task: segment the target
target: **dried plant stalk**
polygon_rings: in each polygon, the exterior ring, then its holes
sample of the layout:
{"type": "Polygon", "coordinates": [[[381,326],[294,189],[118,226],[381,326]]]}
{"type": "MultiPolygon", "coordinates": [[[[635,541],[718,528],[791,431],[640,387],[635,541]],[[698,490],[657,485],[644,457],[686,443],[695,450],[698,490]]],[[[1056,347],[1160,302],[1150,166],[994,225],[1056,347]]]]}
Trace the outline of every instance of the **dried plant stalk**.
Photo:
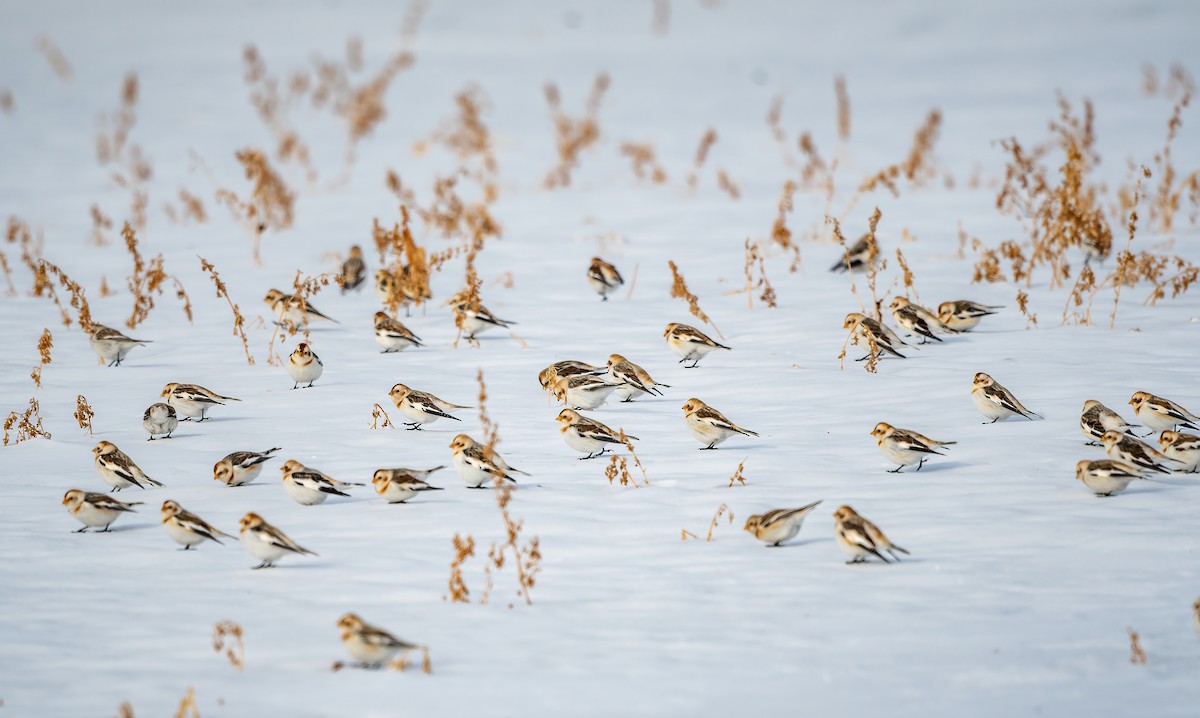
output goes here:
{"type": "Polygon", "coordinates": [[[15,112],[16,108],[15,98],[10,90],[6,88],[0,88],[0,111],[4,114],[9,115],[15,112]]]}
{"type": "Polygon", "coordinates": [[[93,225],[91,237],[91,242],[97,246],[106,246],[109,240],[105,237],[104,232],[113,228],[113,220],[102,212],[97,204],[93,204],[90,209],[93,225]]]}
{"type": "Polygon", "coordinates": [[[63,320],[64,326],[70,326],[71,322],[70,316],[59,300],[53,283],[49,281],[50,276],[54,278],[61,287],[67,290],[71,297],[69,305],[76,310],[78,324],[83,331],[90,333],[93,323],[83,287],[69,278],[59,267],[45,260],[39,260],[35,276],[35,285],[42,285],[49,294],[59,310],[63,320]]]}
{"type": "Polygon", "coordinates": [[[728,487],[732,488],[735,483],[739,483],[745,487],[746,483],[743,473],[745,460],[744,458],[738,465],[734,473],[730,478],[728,487]]]}
{"type": "Polygon", "coordinates": [[[234,322],[232,331],[233,335],[239,338],[243,346],[248,365],[253,366],[255,361],[248,348],[248,337],[245,330],[245,317],[241,314],[239,306],[234,302],[228,292],[226,285],[220,277],[214,265],[198,255],[202,271],[208,275],[213,283],[218,297],[225,299],[234,317],[234,322]]]}
{"type": "Polygon", "coordinates": [[[1143,648],[1141,647],[1139,634],[1131,628],[1126,627],[1130,642],[1130,663],[1137,665],[1145,665],[1147,662],[1147,656],[1143,648]]]}
{"type": "Polygon", "coordinates": [[[89,435],[93,433],[92,420],[94,416],[94,411],[83,395],[77,395],[77,406],[74,415],[81,429],[86,429],[89,435]]]}
{"type": "Polygon", "coordinates": [[[164,272],[164,257],[160,254],[147,262],[142,257],[139,251],[135,230],[129,223],[125,223],[121,233],[133,261],[133,272],[126,282],[134,298],[134,306],[130,317],[124,323],[129,328],[135,328],[148,317],[155,304],[154,295],[162,295],[165,282],[170,278],[175,288],[176,297],[183,303],[183,310],[189,323],[193,322],[190,300],[179,279],[164,272]]]}
{"type": "Polygon", "coordinates": [[[587,104],[585,114],[578,118],[572,118],[562,110],[560,93],[554,84],[548,84],[545,88],[545,93],[555,126],[558,155],[558,163],[547,175],[544,181],[544,186],[549,189],[569,186],[571,179],[571,172],[578,166],[580,153],[598,141],[600,134],[597,116],[604,95],[610,85],[610,80],[607,74],[599,74],[595,80],[587,104]]]}
{"type": "Polygon", "coordinates": [[[671,297],[684,299],[687,303],[691,314],[710,326],[723,338],[723,335],[719,329],[699,307],[698,298],[690,292],[683,277],[674,261],[669,260],[668,264],[673,277],[673,282],[670,292],[671,297]]]}
{"type": "Polygon", "coordinates": [[[695,156],[692,170],[689,175],[687,181],[688,189],[694,191],[698,183],[699,175],[705,163],[712,146],[716,143],[718,136],[715,129],[709,128],[702,137],[695,156]]]}
{"type": "Polygon", "coordinates": [[[174,718],[200,718],[200,715],[193,687],[188,687],[186,695],[181,700],[174,718]]]}
{"type": "Polygon", "coordinates": [[[259,149],[248,148],[235,152],[235,157],[244,167],[246,178],[252,183],[250,198],[244,200],[231,190],[221,189],[216,192],[216,201],[227,206],[234,218],[242,223],[251,231],[254,239],[253,254],[255,261],[261,263],[260,242],[262,233],[270,229],[281,230],[291,227],[294,217],[295,192],[291,191],[271,166],[265,153],[259,149]]]}
{"type": "Polygon", "coordinates": [[[776,294],[765,274],[765,262],[763,253],[758,244],[752,244],[748,237],[744,242],[744,274],[746,278],[746,283],[743,291],[747,294],[748,308],[753,309],[753,298],[756,291],[761,290],[759,297],[762,302],[771,308],[776,308],[776,294]],[[758,274],[757,282],[754,278],[755,268],[758,274]]]}
{"type": "Polygon", "coordinates": [[[456,532],[453,539],[455,555],[450,564],[450,573],[448,587],[448,596],[443,596],[443,600],[448,600],[454,603],[470,603],[470,593],[463,577],[461,568],[468,558],[474,555],[475,545],[473,537],[469,535],[463,538],[456,532]]]}
{"type": "Polygon", "coordinates": [[[369,428],[373,430],[390,427],[395,428],[391,421],[389,416],[384,408],[377,403],[372,406],[372,421],[369,428]],[[381,416],[383,417],[383,423],[379,426],[378,421],[381,416]]]}
{"type": "Polygon", "coordinates": [[[839,139],[843,142],[849,141],[851,134],[851,108],[845,78],[841,75],[837,75],[834,83],[837,102],[837,122],[839,139]]]}
{"type": "Polygon", "coordinates": [[[38,50],[44,57],[57,77],[64,82],[70,82],[73,77],[73,72],[70,64],[59,48],[47,37],[43,35],[36,38],[36,46],[38,50]]]}
{"type": "Polygon", "coordinates": [[[663,184],[668,180],[668,176],[658,161],[652,145],[648,143],[641,144],[632,142],[623,142],[620,147],[620,155],[630,158],[635,176],[638,180],[647,179],[656,184],[663,184]]]}
{"type": "Polygon", "coordinates": [[[213,637],[213,647],[216,652],[225,656],[228,661],[239,671],[243,670],[245,666],[245,650],[243,636],[243,630],[240,625],[231,620],[225,620],[215,623],[213,637]]]}
{"type": "Polygon", "coordinates": [[[15,431],[11,443],[18,444],[24,441],[41,436],[47,439],[51,439],[51,434],[43,428],[39,405],[36,399],[31,397],[27,408],[22,412],[10,411],[3,424],[3,445],[7,447],[10,443],[10,435],[15,431]]]}
{"type": "Polygon", "coordinates": [[[51,333],[47,327],[39,339],[37,346],[40,357],[40,364],[32,370],[31,377],[35,384],[35,388],[41,388],[41,380],[44,367],[52,362],[51,351],[53,344],[51,333]]]}
{"type": "Polygon", "coordinates": [[[718,187],[725,192],[735,201],[740,200],[741,192],[739,186],[732,180],[724,169],[719,169],[717,173],[718,187]]]}
{"type": "Polygon", "coordinates": [[[921,187],[936,175],[936,169],[932,158],[933,148],[938,138],[942,119],[940,111],[935,109],[930,111],[925,121],[917,131],[908,154],[903,162],[886,167],[868,178],[859,186],[859,193],[871,192],[882,184],[895,196],[899,196],[898,182],[902,177],[913,187],[921,187]]]}

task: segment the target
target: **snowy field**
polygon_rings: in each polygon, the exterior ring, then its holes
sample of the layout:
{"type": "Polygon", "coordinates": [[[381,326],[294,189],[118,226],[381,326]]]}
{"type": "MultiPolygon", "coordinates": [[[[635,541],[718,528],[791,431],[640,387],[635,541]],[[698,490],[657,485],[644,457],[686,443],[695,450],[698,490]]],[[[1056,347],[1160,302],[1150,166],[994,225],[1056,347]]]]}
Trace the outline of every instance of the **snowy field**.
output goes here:
{"type": "MultiPolygon", "coordinates": [[[[1198,291],[1144,307],[1150,284],[1124,288],[1111,331],[1112,291],[1098,293],[1090,327],[1060,321],[1082,254],[1072,249],[1068,287],[1051,288],[1043,266],[1027,290],[1036,328],[1017,310],[1013,283],[971,284],[976,253],[959,254],[959,227],[989,247],[1028,235],[994,203],[1007,159],[996,141],[1014,136],[1028,146],[1046,140],[1060,90],[1076,111],[1091,99],[1106,209],[1134,167],[1161,153],[1174,100],[1143,92],[1143,68],[1200,70],[1195,42],[1200,6],[1192,2],[822,3],[674,2],[654,2],[432,3],[406,41],[402,3],[6,3],[1,24],[0,214],[18,218],[45,240],[40,254],[85,287],[94,320],[153,342],[109,369],[47,298],[36,298],[17,243],[2,243],[17,292],[0,300],[0,412],[21,411],[34,396],[51,437],[0,448],[0,716],[109,716],[127,701],[138,716],[171,715],[191,687],[201,716],[746,715],[763,711],[805,714],[1195,716],[1200,702],[1200,644],[1190,608],[1200,594],[1200,478],[1178,474],[1138,483],[1114,498],[1096,498],[1073,477],[1076,460],[1104,458],[1077,429],[1082,402],[1096,398],[1130,418],[1129,395],[1144,389],[1200,411],[1198,291]],[[476,257],[485,304],[516,327],[460,343],[446,299],[464,287],[461,255],[432,275],[433,300],[402,319],[427,346],[383,355],[371,336],[375,294],[323,290],[312,302],[340,323],[314,325],[310,341],[326,367],[314,388],[293,392],[283,367],[267,363],[273,325],[262,294],[304,275],[335,271],[351,243],[364,245],[370,275],[379,267],[370,227],[399,221],[398,201],[383,180],[392,169],[425,208],[436,178],[454,174],[461,160],[436,135],[456,120],[455,93],[478,86],[498,168],[491,214],[503,228],[476,257]],[[370,427],[376,402],[398,419],[387,392],[397,381],[475,407],[482,368],[504,458],[527,473],[508,508],[545,557],[527,606],[507,564],[483,606],[487,546],[505,537],[493,491],[468,491],[451,467],[429,479],[446,490],[388,506],[367,487],[311,508],[286,497],[275,460],[252,485],[231,489],[212,480],[212,464],[232,451],[270,448],[345,481],[368,482],[375,468],[448,466],[454,434],[482,435],[476,410],[418,432],[370,427]],[[844,314],[864,308],[846,276],[825,271],[843,252],[825,236],[832,213],[853,242],[879,207],[880,292],[903,293],[893,255],[901,247],[924,305],[962,298],[1005,307],[975,330],[864,372],[856,346],[840,366],[844,314]],[[395,75],[384,97],[387,116],[358,142],[348,169],[346,120],[301,99],[284,115],[308,147],[317,178],[273,155],[277,141],[248,100],[242,49],[249,43],[282,81],[318,56],[343,62],[349,37],[362,38],[361,86],[409,42],[416,62],[395,75]],[[588,415],[636,436],[649,487],[609,485],[604,459],[584,462],[563,443],[536,372],[563,358],[600,364],[617,351],[672,388],[628,405],[613,401],[588,415]],[[140,249],[183,283],[195,311],[189,325],[169,286],[143,324],[128,330],[130,257],[119,238],[131,195],[97,159],[96,131],[112,127],[125,75],[138,74],[136,121],[128,136],[153,167],[140,249]],[[166,498],[236,535],[239,517],[253,510],[316,553],[261,572],[235,539],[182,554],[158,522],[166,498]],[[113,441],[166,487],[116,494],[145,504],[103,534],[83,533],[60,501],[67,488],[106,491],[89,452],[99,440],[113,441]],[[260,146],[297,196],[293,226],[264,233],[259,265],[244,226],[213,198],[219,187],[249,193],[234,151],[260,146]],[[430,648],[433,673],[330,669],[346,656],[335,623],[346,611],[430,648]],[[581,152],[567,188],[542,186],[559,159],[543,86],[556,83],[567,115],[580,118],[597,74],[611,78],[596,115],[600,138],[581,152]],[[150,444],[139,419],[167,382],[192,382],[241,399],[150,444]],[[710,329],[670,295],[672,259],[731,349],[684,370],[661,337],[669,321],[710,329]],[[835,199],[802,187],[787,218],[801,262],[769,241],[784,181],[801,179],[797,137],[805,130],[837,170],[835,199]],[[845,565],[831,513],[848,503],[912,553],[902,563],[845,565]],[[928,186],[855,193],[865,178],[907,156],[915,132],[934,107],[943,115],[928,186]],[[880,420],[959,444],[917,473],[892,474],[869,433],[880,420]],[[1045,419],[983,425],[968,396],[973,374],[987,371],[1045,419]],[[681,405],[696,396],[757,433],[703,453],[685,428],[681,405]],[[823,499],[795,540],[770,550],[740,528],[749,515],[823,499]],[[778,307],[748,306],[742,267],[745,239],[762,244],[778,307]],[[251,366],[196,255],[213,262],[247,319],[251,366]],[[455,534],[474,536],[478,553],[462,566],[472,603],[445,601],[455,534]],[[628,284],[603,304],[583,278],[589,259],[599,253],[622,269],[628,284]],[[213,625],[228,619],[244,630],[244,671],[212,650],[213,625]],[[667,182],[636,178],[624,142],[651,144],[667,182]],[[173,222],[163,208],[185,188],[204,202],[206,222],[173,222]],[[842,75],[850,98],[850,138],[839,140],[834,77],[842,75]],[[29,379],[44,327],[54,335],[40,390],[29,379]],[[37,38],[46,37],[70,64],[70,78],[56,74],[37,38]],[[709,127],[719,135],[689,190],[698,144],[709,127]],[[78,394],[95,409],[91,436],[72,418],[78,394]],[[786,150],[774,138],[766,117],[779,96],[786,150]],[[92,205],[115,223],[93,244],[92,205]],[[1131,665],[1128,629],[1137,631],[1148,662],[1131,665]],[[721,169],[741,190],[737,201],[717,185],[721,169]],[[710,520],[723,503],[736,519],[721,518],[706,543],[710,520]],[[728,485],[743,460],[746,485],[728,485]]],[[[1200,261],[1200,237],[1185,199],[1170,233],[1157,232],[1143,214],[1133,247],[1200,261]]],[[[1171,150],[1180,176],[1200,167],[1194,101],[1171,150]]],[[[415,218],[414,236],[432,254],[461,244],[415,218]]],[[[1109,212],[1119,250],[1128,218],[1109,212]]],[[[475,202],[479,186],[464,178],[459,193],[475,202]]],[[[285,358],[299,338],[275,346],[285,358]]]]}

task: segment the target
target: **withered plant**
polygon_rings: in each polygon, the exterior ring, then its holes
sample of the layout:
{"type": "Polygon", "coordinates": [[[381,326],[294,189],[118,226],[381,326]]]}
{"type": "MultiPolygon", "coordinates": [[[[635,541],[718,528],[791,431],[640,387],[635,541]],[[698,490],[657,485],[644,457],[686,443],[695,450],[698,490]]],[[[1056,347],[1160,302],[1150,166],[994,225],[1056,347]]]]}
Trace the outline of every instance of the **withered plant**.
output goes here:
{"type": "Polygon", "coordinates": [[[201,718],[193,687],[188,687],[186,695],[181,699],[174,718],[201,718]]]}
{"type": "Polygon", "coordinates": [[[483,189],[484,203],[494,202],[498,195],[498,167],[494,152],[492,136],[482,116],[491,108],[488,98],[481,88],[472,85],[456,94],[455,101],[458,112],[454,118],[444,121],[433,137],[454,153],[461,164],[463,171],[473,178],[483,189]]]}
{"type": "Polygon", "coordinates": [[[228,292],[226,285],[220,277],[214,265],[202,257],[197,257],[200,261],[202,271],[206,273],[214,284],[217,297],[225,299],[233,315],[234,320],[232,334],[240,339],[249,366],[253,366],[255,361],[248,348],[248,339],[245,329],[245,318],[242,314],[238,305],[234,303],[228,292]]]}
{"type": "Polygon", "coordinates": [[[259,149],[248,148],[235,152],[235,157],[243,166],[246,178],[251,182],[250,197],[243,199],[230,189],[219,189],[216,193],[216,201],[228,208],[235,219],[243,223],[253,238],[253,255],[256,262],[261,263],[260,244],[262,234],[269,229],[280,230],[291,227],[294,217],[295,193],[289,189],[282,179],[272,168],[265,153],[259,149]]]}
{"type": "Polygon", "coordinates": [[[934,109],[929,112],[925,121],[917,131],[914,137],[913,143],[906,157],[902,162],[888,166],[866,179],[860,186],[858,192],[863,193],[873,191],[880,186],[884,186],[895,196],[899,196],[898,183],[902,177],[910,187],[922,187],[936,176],[936,166],[933,156],[933,148],[937,141],[942,119],[940,111],[934,109]]]}
{"type": "Polygon", "coordinates": [[[583,116],[577,118],[567,115],[563,109],[559,89],[552,83],[545,86],[545,94],[555,126],[558,163],[545,177],[544,186],[549,189],[570,186],[572,172],[578,165],[581,152],[599,141],[600,133],[597,117],[603,97],[610,84],[608,74],[600,74],[595,79],[583,116]]]}
{"type": "Polygon", "coordinates": [[[51,351],[53,344],[52,336],[50,331],[47,327],[39,339],[37,346],[40,357],[40,364],[32,370],[31,377],[35,384],[35,387],[41,389],[41,384],[42,374],[44,367],[52,362],[51,351]]]}
{"type": "Polygon", "coordinates": [[[682,275],[674,261],[669,260],[668,264],[673,277],[673,282],[670,292],[670,297],[684,299],[687,303],[691,314],[710,326],[723,338],[723,334],[702,310],[698,303],[698,298],[690,292],[682,275]]]}
{"type": "Polygon", "coordinates": [[[848,142],[851,136],[851,106],[845,79],[843,75],[837,75],[834,81],[834,85],[837,104],[837,123],[839,139],[843,142],[848,142]]]}
{"type": "Polygon", "coordinates": [[[200,198],[181,187],[178,192],[181,209],[177,210],[172,203],[164,203],[163,209],[172,223],[193,223],[197,224],[204,223],[207,219],[207,214],[200,198]]]}
{"type": "Polygon", "coordinates": [[[245,652],[243,630],[241,626],[232,620],[224,620],[215,624],[213,635],[213,647],[216,652],[224,656],[234,668],[241,672],[245,666],[245,652]]]}
{"type": "Polygon", "coordinates": [[[73,415],[76,419],[81,429],[86,429],[89,435],[93,433],[92,420],[94,416],[94,411],[83,395],[77,395],[77,402],[76,409],[73,415]]]}
{"type": "Polygon", "coordinates": [[[635,177],[639,180],[647,179],[656,184],[663,184],[669,179],[663,167],[659,163],[652,145],[648,143],[623,142],[620,147],[620,155],[630,158],[635,177]]]}
{"type": "Polygon", "coordinates": [[[97,246],[107,246],[108,240],[104,233],[105,232],[112,229],[113,225],[112,219],[103,213],[97,203],[93,204],[90,209],[93,225],[91,237],[91,242],[97,246]]]}
{"type": "MultiPolygon", "coordinates": [[[[707,533],[705,538],[705,542],[711,542],[713,533],[719,522],[720,516],[727,515],[729,524],[732,524],[734,520],[734,514],[728,505],[722,503],[717,508],[710,522],[707,533]]],[[[689,538],[700,540],[697,535],[685,529],[681,531],[681,540],[686,540],[689,538]]]]}
{"type": "Polygon", "coordinates": [[[15,99],[11,91],[6,88],[0,89],[0,112],[7,115],[14,113],[16,109],[16,104],[15,99]]]}
{"type": "Polygon", "coordinates": [[[51,434],[43,428],[39,405],[36,399],[31,397],[27,408],[21,412],[13,411],[9,413],[3,424],[3,445],[7,447],[10,443],[10,433],[13,439],[11,443],[16,444],[40,436],[50,440],[51,434]]]}
{"type": "Polygon", "coordinates": [[[137,228],[144,228],[147,220],[148,194],[142,187],[152,176],[153,170],[140,145],[129,142],[129,136],[136,123],[136,107],[139,95],[139,85],[136,73],[128,73],[123,81],[120,96],[120,106],[111,118],[102,117],[100,127],[97,133],[97,159],[102,166],[116,165],[111,178],[117,185],[129,191],[131,196],[130,219],[137,228]]]}
{"type": "Polygon", "coordinates": [[[1127,628],[1127,632],[1130,642],[1130,663],[1137,665],[1145,665],[1147,662],[1147,656],[1144,650],[1140,644],[1140,638],[1138,633],[1131,628],[1127,628]]]}
{"type": "Polygon", "coordinates": [[[736,483],[740,483],[743,486],[747,485],[743,472],[745,460],[740,461],[729,481],[728,488],[732,488],[736,483]]]}
{"type": "Polygon", "coordinates": [[[49,295],[60,312],[64,326],[71,326],[71,318],[66,309],[60,301],[54,283],[51,278],[70,295],[69,305],[76,310],[76,318],[81,329],[85,332],[90,333],[94,325],[91,319],[90,308],[86,299],[84,288],[73,280],[54,264],[44,260],[38,260],[35,273],[35,286],[41,286],[49,295]]]}
{"type": "Polygon", "coordinates": [[[11,270],[7,257],[1,250],[0,253],[0,273],[2,273],[7,287],[5,291],[5,295],[11,297],[16,296],[18,293],[12,277],[11,270]]]}
{"type": "Polygon", "coordinates": [[[64,82],[70,82],[73,77],[73,72],[70,64],[59,48],[47,37],[43,35],[36,38],[36,47],[46,60],[57,77],[64,82]]]}
{"type": "Polygon", "coordinates": [[[154,296],[163,294],[163,286],[169,278],[174,285],[176,298],[181,302],[183,311],[189,323],[192,323],[192,310],[189,297],[177,277],[165,273],[163,255],[159,254],[148,261],[144,260],[138,249],[138,243],[135,230],[129,223],[125,223],[121,233],[133,262],[133,270],[127,281],[127,285],[134,299],[134,306],[130,317],[124,323],[129,328],[135,328],[147,318],[155,305],[154,296]]]}
{"type": "Polygon", "coordinates": [[[718,169],[717,175],[718,187],[725,192],[735,201],[739,200],[741,195],[741,191],[738,185],[732,180],[724,169],[718,169]]]}
{"type": "Polygon", "coordinates": [[[709,128],[702,137],[695,156],[692,169],[687,178],[687,185],[690,191],[694,191],[697,186],[700,173],[707,159],[709,153],[712,147],[718,141],[718,136],[715,129],[709,128]]]}
{"type": "Polygon", "coordinates": [[[776,308],[776,294],[765,273],[765,264],[763,251],[757,243],[752,243],[748,237],[744,242],[744,272],[746,283],[743,290],[747,296],[748,308],[752,310],[754,295],[758,292],[760,301],[770,308],[776,308]],[[754,274],[756,270],[758,276],[756,281],[754,274]]]}
{"type": "Polygon", "coordinates": [[[384,408],[380,404],[375,403],[372,408],[372,421],[369,428],[374,430],[391,427],[395,428],[391,421],[389,416],[384,408]],[[384,422],[380,425],[378,422],[381,416],[384,422]]]}
{"type": "Polygon", "coordinates": [[[1181,200],[1185,194],[1192,208],[1189,219],[1194,226],[1197,221],[1197,214],[1200,209],[1200,169],[1195,170],[1176,181],[1177,173],[1172,161],[1171,147],[1182,124],[1181,115],[1192,99],[1192,92],[1189,88],[1175,104],[1168,125],[1167,135],[1163,150],[1153,157],[1154,173],[1158,178],[1158,183],[1149,206],[1149,221],[1161,233],[1170,233],[1174,224],[1175,216],[1181,207],[1181,200]]]}
{"type": "Polygon", "coordinates": [[[474,555],[475,545],[474,538],[468,534],[464,539],[456,532],[453,539],[453,544],[455,555],[451,562],[447,596],[443,596],[443,600],[448,600],[454,603],[470,603],[470,592],[462,574],[462,566],[466,560],[474,555]]]}

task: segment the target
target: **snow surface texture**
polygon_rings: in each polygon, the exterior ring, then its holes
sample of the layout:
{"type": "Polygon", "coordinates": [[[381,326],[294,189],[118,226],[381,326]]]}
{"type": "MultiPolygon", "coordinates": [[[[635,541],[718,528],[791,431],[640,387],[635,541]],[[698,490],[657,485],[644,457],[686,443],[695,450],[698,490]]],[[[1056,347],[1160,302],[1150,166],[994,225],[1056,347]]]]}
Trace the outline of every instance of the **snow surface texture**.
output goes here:
{"type": "MultiPolygon", "coordinates": [[[[155,340],[112,369],[99,365],[78,328],[64,329],[49,301],[28,297],[29,276],[5,245],[21,293],[0,303],[3,411],[24,408],[42,327],[54,332],[53,360],[36,395],[52,437],[3,448],[0,535],[0,696],[3,716],[108,715],[128,700],[139,716],[169,715],[189,686],[205,715],[743,715],[755,710],[876,715],[1194,715],[1200,700],[1200,644],[1189,609],[1200,592],[1200,487],[1195,476],[1172,476],[1099,500],[1072,477],[1075,460],[1102,457],[1076,429],[1083,400],[1097,398],[1128,416],[1127,397],[1140,388],[1198,407],[1196,294],[1144,308],[1145,285],[1125,292],[1112,332],[1102,294],[1096,326],[1058,326],[1066,295],[1037,276],[1029,297],[1040,327],[1028,331],[1009,284],[970,285],[972,257],[956,258],[958,222],[989,245],[1022,235],[1017,222],[994,211],[995,188],[966,189],[976,164],[986,181],[1003,169],[997,138],[1043,139],[1058,91],[1095,101],[1102,176],[1114,187],[1162,146],[1170,101],[1140,94],[1142,64],[1196,63],[1197,3],[820,3],[673,3],[666,33],[653,32],[651,3],[435,3],[418,30],[415,67],[398,74],[386,98],[388,117],[359,147],[349,180],[338,186],[345,130],[327,114],[292,113],[322,175],[314,186],[287,170],[299,194],[294,228],[264,236],[264,265],[252,265],[249,239],[212,198],[215,187],[247,188],[233,151],[274,142],[246,100],[241,48],[254,42],[273,73],[284,77],[361,36],[369,74],[397,49],[401,3],[8,3],[0,33],[0,87],[11,91],[16,109],[0,116],[2,209],[45,233],[45,256],[86,286],[96,320],[118,328],[130,312],[129,258],[120,245],[90,246],[90,205],[123,221],[130,198],[95,160],[96,117],[113,113],[124,73],[138,72],[141,91],[132,135],[154,165],[143,254],[162,253],[196,304],[191,326],[168,293],[134,336],[155,340]],[[474,82],[485,92],[502,185],[493,211],[505,232],[479,255],[485,303],[516,326],[527,348],[499,332],[459,348],[444,299],[462,287],[461,259],[433,277],[434,302],[405,321],[429,346],[384,356],[370,336],[374,294],[321,293],[313,303],[342,322],[313,329],[312,344],[327,366],[314,388],[300,391],[265,355],[270,329],[251,328],[251,367],[194,255],[212,260],[251,319],[266,288],[337,267],[330,253],[370,242],[371,220],[397,221],[397,204],[382,182],[390,167],[426,202],[433,180],[458,166],[445,148],[411,149],[454,113],[453,94],[474,82]],[[915,129],[933,106],[945,117],[935,156],[957,186],[866,195],[843,221],[852,240],[881,207],[880,243],[890,256],[906,227],[919,240],[903,245],[926,305],[960,297],[1007,307],[973,332],[866,373],[858,363],[839,368],[843,315],[861,308],[846,279],[824,271],[840,252],[833,244],[804,243],[802,271],[788,274],[785,255],[767,259],[780,307],[748,309],[741,293],[742,239],[768,236],[787,168],[763,118],[779,94],[790,145],[807,128],[827,159],[840,159],[838,210],[865,176],[904,157],[915,129]],[[505,458],[528,473],[510,508],[546,557],[529,608],[517,598],[509,565],[486,606],[444,602],[453,534],[472,534],[485,550],[503,531],[491,491],[466,491],[450,468],[430,480],[448,489],[389,506],[367,489],[308,508],[281,492],[276,460],[253,485],[231,490],[211,480],[211,464],[232,450],[271,448],[347,481],[367,481],[376,467],[447,465],[453,433],[480,434],[475,411],[420,432],[368,429],[371,407],[398,381],[473,405],[482,366],[505,458]],[[556,359],[597,362],[621,352],[670,386],[665,397],[603,407],[591,416],[636,435],[652,486],[622,489],[563,444],[535,372],[556,359]],[[316,553],[261,572],[235,541],[180,554],[158,523],[158,506],[169,497],[228,532],[252,509],[316,553]],[[99,440],[112,440],[167,487],[118,494],[146,504],[104,534],[82,534],[59,502],[66,488],[103,489],[88,450],[99,440]],[[434,674],[329,670],[344,655],[334,621],[347,610],[431,649],[434,674]],[[541,189],[556,153],[542,85],[556,82],[568,113],[579,114],[597,72],[613,79],[599,113],[601,141],[583,155],[568,189],[541,189]],[[672,258],[732,348],[683,370],[660,337],[666,322],[698,323],[668,291],[672,258]],[[243,400],[148,444],[139,419],[167,381],[195,382],[243,400]],[[833,539],[833,509],[848,502],[913,553],[900,564],[847,566],[833,539]],[[880,420],[959,443],[918,473],[891,474],[868,432],[880,420]],[[975,371],[990,373],[1046,420],[982,425],[967,395],[975,371]],[[759,434],[699,453],[678,408],[695,395],[759,434]],[[749,514],[825,499],[790,544],[769,550],[739,528],[749,514]],[[583,279],[589,257],[610,258],[637,286],[602,304],[583,279]],[[246,669],[239,673],[211,649],[212,625],[226,618],[245,629],[246,669]],[[635,181],[622,141],[652,142],[671,182],[635,181]],[[160,208],[182,185],[204,199],[209,222],[172,225],[160,208]],[[854,112],[850,143],[837,142],[833,77],[845,75],[854,112]],[[62,83],[33,46],[42,33],[64,51],[75,76],[62,83]],[[683,184],[706,128],[720,133],[693,195],[683,184]],[[70,418],[79,393],[96,409],[93,437],[70,418]],[[682,528],[703,536],[719,504],[733,508],[709,541],[680,541],[682,528]],[[1150,662],[1131,666],[1126,627],[1139,631],[1150,662]],[[741,186],[740,202],[717,189],[718,167],[741,186]],[[748,485],[726,487],[743,458],[748,485]],[[602,232],[626,238],[599,249],[602,232]],[[99,297],[102,276],[118,294],[99,297]]],[[[824,199],[801,192],[788,224],[796,230],[822,225],[824,199]]],[[[1195,110],[1186,113],[1175,159],[1195,169],[1195,110]]],[[[1195,228],[1180,220],[1170,251],[1200,260],[1195,228]]],[[[463,568],[475,599],[485,584],[478,556],[463,568]]],[[[451,246],[416,222],[417,239],[432,252],[451,246]]],[[[1141,232],[1135,243],[1145,248],[1170,239],[1141,232]]]]}

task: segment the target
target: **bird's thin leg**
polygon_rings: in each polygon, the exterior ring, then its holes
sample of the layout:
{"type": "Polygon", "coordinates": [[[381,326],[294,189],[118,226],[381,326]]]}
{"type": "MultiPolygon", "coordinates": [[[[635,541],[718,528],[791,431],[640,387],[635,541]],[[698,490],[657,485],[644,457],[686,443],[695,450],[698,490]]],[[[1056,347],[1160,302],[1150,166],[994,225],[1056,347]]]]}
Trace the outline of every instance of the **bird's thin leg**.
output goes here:
{"type": "Polygon", "coordinates": [[[919,462],[916,471],[920,471],[922,467],[925,460],[923,457],[919,462]]]}
{"type": "Polygon", "coordinates": [[[178,550],[184,551],[189,550],[191,549],[191,545],[186,545],[181,549],[178,550]]]}
{"type": "Polygon", "coordinates": [[[897,469],[889,470],[888,469],[888,473],[900,473],[902,468],[903,468],[903,465],[901,465],[896,468],[897,469]]]}
{"type": "Polygon", "coordinates": [[[152,441],[155,440],[153,436],[152,435],[149,439],[148,437],[148,441],[152,441]]]}
{"type": "Polygon", "coordinates": [[[296,382],[295,384],[294,382],[293,390],[295,390],[299,388],[298,382],[296,382]]]}
{"type": "Polygon", "coordinates": [[[82,533],[86,532],[89,527],[87,526],[83,526],[82,528],[71,532],[72,533],[82,533]]]}

